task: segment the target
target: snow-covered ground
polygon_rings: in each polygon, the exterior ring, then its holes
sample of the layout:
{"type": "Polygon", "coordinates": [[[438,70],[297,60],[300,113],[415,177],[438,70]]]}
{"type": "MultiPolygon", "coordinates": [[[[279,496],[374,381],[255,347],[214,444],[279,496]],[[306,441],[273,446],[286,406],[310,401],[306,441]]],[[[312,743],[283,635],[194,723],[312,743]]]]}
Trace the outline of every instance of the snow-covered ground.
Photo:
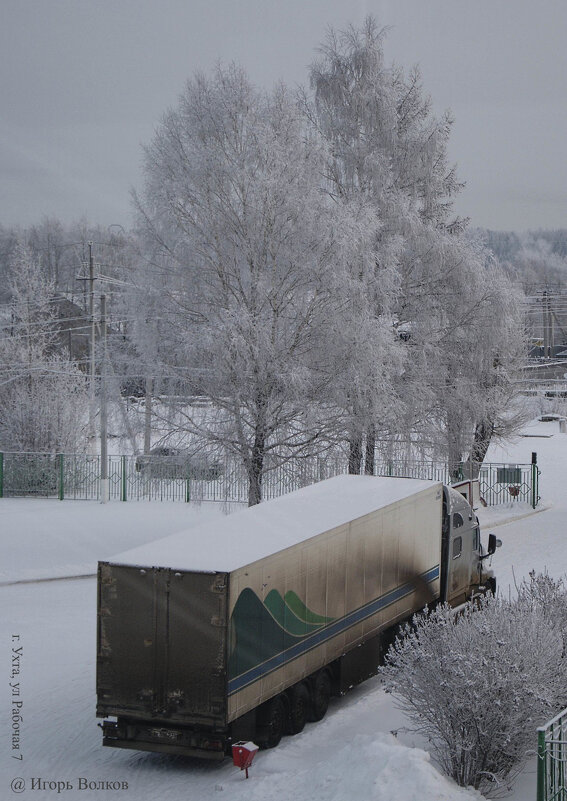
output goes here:
{"type": "Polygon", "coordinates": [[[0,500],[0,541],[2,545],[2,560],[0,566],[0,583],[57,577],[73,577],[96,574],[97,561],[106,559],[117,553],[158,539],[224,512],[220,505],[205,503],[197,506],[180,502],[112,502],[104,505],[94,501],[57,501],[53,499],[29,499],[8,498],[0,500]]]}
{"type": "MultiPolygon", "coordinates": [[[[95,702],[96,585],[93,575],[98,561],[224,512],[208,504],[197,507],[176,503],[113,503],[105,505],[78,501],[2,499],[0,503],[0,586],[2,659],[0,749],[0,799],[13,798],[12,779],[23,778],[26,786],[20,798],[120,798],[202,801],[227,797],[239,801],[343,801],[354,797],[372,801],[432,801],[478,799],[480,794],[458,788],[438,772],[421,743],[406,731],[408,724],[381,688],[379,679],[370,680],[341,699],[333,700],[327,717],[295,737],[285,738],[277,749],[258,754],[248,780],[227,760],[219,765],[186,758],[101,748],[101,733],[94,716],[95,702]],[[21,761],[12,758],[11,743],[11,659],[13,646],[22,647],[19,680],[21,691],[21,761]],[[85,781],[127,783],[128,789],[82,789],[85,781]]],[[[527,463],[536,450],[541,471],[541,510],[534,512],[526,505],[513,503],[498,509],[478,509],[485,540],[491,529],[504,541],[493,560],[501,591],[506,592],[532,569],[545,570],[556,576],[567,574],[567,489],[567,438],[556,423],[535,423],[505,448],[491,449],[487,460],[527,463]]],[[[532,759],[508,796],[513,801],[532,801],[535,796],[535,767],[532,759]]]]}

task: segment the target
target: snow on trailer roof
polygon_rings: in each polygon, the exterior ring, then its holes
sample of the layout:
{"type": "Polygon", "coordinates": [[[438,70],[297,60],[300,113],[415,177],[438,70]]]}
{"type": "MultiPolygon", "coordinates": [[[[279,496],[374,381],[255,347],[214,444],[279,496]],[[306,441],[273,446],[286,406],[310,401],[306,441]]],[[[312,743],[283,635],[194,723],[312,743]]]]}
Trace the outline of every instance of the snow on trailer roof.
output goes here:
{"type": "Polygon", "coordinates": [[[230,572],[339,526],[426,490],[439,486],[440,482],[407,478],[399,478],[341,475],[320,482],[222,518],[217,518],[115,556],[109,560],[113,564],[146,567],[160,567],[199,572],[230,572]]]}

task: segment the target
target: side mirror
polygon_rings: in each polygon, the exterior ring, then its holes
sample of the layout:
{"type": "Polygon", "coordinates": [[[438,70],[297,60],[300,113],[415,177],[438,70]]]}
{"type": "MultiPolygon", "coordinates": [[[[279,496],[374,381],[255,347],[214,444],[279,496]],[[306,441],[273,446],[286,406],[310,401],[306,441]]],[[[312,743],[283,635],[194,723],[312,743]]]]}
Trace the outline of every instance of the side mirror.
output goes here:
{"type": "Polygon", "coordinates": [[[488,540],[488,548],[487,555],[490,556],[494,554],[497,548],[502,547],[502,541],[496,537],[496,535],[490,532],[488,540]]]}

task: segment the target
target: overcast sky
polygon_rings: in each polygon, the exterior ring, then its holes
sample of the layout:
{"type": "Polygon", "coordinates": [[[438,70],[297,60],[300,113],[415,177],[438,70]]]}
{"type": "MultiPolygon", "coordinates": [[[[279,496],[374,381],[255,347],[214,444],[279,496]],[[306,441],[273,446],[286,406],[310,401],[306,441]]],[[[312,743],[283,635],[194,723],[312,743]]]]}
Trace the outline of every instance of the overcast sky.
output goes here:
{"type": "Polygon", "coordinates": [[[67,223],[84,216],[92,223],[131,225],[130,188],[141,186],[141,144],[148,142],[165,109],[175,104],[187,78],[196,70],[209,71],[218,60],[241,63],[255,82],[270,88],[279,78],[292,85],[307,83],[307,69],[328,26],[341,29],[352,23],[358,26],[369,12],[388,30],[386,58],[407,68],[416,63],[421,67],[424,85],[439,113],[450,108],[455,118],[449,154],[466,186],[455,207],[476,226],[505,230],[567,227],[567,1],[555,0],[0,0],[0,224],[25,226],[52,215],[67,223]]]}

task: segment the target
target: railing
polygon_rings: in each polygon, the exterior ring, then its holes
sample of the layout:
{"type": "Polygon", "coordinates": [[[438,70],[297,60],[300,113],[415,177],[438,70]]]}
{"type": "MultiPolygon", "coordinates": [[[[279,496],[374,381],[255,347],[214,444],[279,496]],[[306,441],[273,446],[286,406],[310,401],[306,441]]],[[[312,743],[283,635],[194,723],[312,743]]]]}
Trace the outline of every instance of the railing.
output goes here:
{"type": "Polygon", "coordinates": [[[513,502],[526,502],[535,508],[539,502],[539,481],[540,471],[536,464],[473,463],[467,462],[449,466],[445,463],[408,460],[383,461],[376,464],[375,475],[383,475],[427,479],[441,481],[446,484],[455,484],[471,478],[478,479],[480,496],[487,506],[491,506],[513,502]]]}
{"type": "Polygon", "coordinates": [[[537,797],[537,801],[567,801],[567,773],[566,769],[567,761],[567,708],[544,726],[538,729],[537,797]]]}
{"type": "MultiPolygon", "coordinates": [[[[108,491],[110,500],[216,501],[246,503],[248,498],[248,482],[244,467],[234,459],[227,458],[222,461],[201,454],[193,457],[108,456],[108,491]]],[[[0,453],[0,497],[32,496],[65,499],[100,499],[100,457],[87,455],[14,453],[0,453]]],[[[405,460],[377,460],[374,475],[405,477],[442,481],[447,484],[478,477],[481,498],[488,505],[527,501],[535,508],[539,500],[539,471],[536,465],[478,464],[459,464],[450,469],[444,462],[405,460]]],[[[346,459],[340,455],[286,461],[267,470],[263,478],[262,493],[265,500],[347,471],[346,459]]]]}
{"type": "Polygon", "coordinates": [[[540,500],[539,493],[539,469],[536,464],[522,465],[485,464],[481,467],[478,474],[480,491],[481,496],[489,506],[493,506],[511,501],[523,501],[529,503],[534,509],[540,500]]]}

